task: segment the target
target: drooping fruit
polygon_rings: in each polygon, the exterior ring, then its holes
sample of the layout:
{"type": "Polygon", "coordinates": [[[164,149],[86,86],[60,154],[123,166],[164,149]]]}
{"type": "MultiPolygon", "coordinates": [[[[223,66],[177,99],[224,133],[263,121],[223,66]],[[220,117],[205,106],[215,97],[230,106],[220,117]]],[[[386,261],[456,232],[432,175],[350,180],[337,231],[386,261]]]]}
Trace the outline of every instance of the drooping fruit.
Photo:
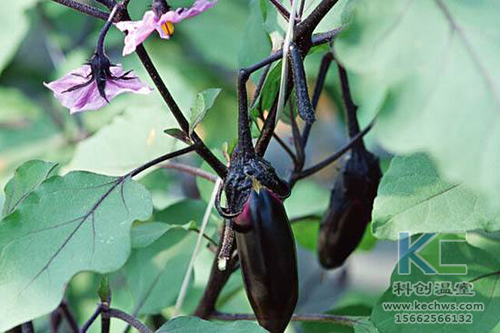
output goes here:
{"type": "Polygon", "coordinates": [[[282,202],[275,194],[266,189],[262,188],[258,191],[252,190],[241,214],[235,219],[236,239],[238,252],[247,296],[259,323],[263,327],[273,333],[280,333],[284,331],[290,320],[297,303],[298,295],[298,280],[296,251],[294,239],[286,212],[282,202]]]}
{"type": "Polygon", "coordinates": [[[320,264],[326,268],[335,268],[341,266],[350,254],[354,251],[361,241],[367,226],[371,219],[371,213],[379,182],[382,175],[379,167],[378,158],[366,150],[362,145],[354,148],[337,179],[331,192],[330,203],[328,208],[323,217],[320,227],[318,242],[318,253],[320,264]]]}

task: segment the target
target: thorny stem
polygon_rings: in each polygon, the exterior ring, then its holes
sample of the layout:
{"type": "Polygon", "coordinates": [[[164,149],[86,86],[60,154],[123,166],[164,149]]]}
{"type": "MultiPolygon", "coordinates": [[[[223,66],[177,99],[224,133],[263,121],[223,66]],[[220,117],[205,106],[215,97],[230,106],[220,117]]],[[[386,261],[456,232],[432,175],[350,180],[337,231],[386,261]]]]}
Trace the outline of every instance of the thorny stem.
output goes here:
{"type": "Polygon", "coordinates": [[[102,306],[100,303],[90,318],[85,322],[80,331],[80,333],[86,333],[87,331],[101,313],[102,311],[102,306]]]}
{"type": "MultiPolygon", "coordinates": [[[[350,317],[337,315],[325,314],[293,314],[291,320],[294,321],[324,322],[334,323],[342,325],[351,327],[357,324],[358,322],[355,317],[350,317]]],[[[210,318],[223,321],[248,320],[256,320],[256,316],[253,314],[233,314],[227,313],[215,312],[210,315],[210,318]]]]}
{"type": "Polygon", "coordinates": [[[110,308],[109,311],[109,315],[110,317],[119,319],[127,323],[131,326],[138,330],[141,333],[154,333],[149,328],[140,321],[134,317],[120,310],[112,308],[110,308]]]}

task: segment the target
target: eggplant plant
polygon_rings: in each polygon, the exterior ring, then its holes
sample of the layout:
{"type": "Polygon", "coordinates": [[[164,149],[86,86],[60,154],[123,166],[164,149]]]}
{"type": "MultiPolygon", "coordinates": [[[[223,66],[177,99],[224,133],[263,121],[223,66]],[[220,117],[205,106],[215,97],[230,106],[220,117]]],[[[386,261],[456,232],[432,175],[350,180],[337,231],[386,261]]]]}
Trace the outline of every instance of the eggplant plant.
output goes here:
{"type": "Polygon", "coordinates": [[[194,0],[20,0],[0,3],[4,27],[0,33],[0,185],[5,186],[0,198],[0,332],[179,332],[419,332],[453,330],[460,332],[496,332],[500,326],[499,196],[500,126],[500,61],[498,55],[500,8],[496,0],[247,0],[243,1],[194,0]]]}

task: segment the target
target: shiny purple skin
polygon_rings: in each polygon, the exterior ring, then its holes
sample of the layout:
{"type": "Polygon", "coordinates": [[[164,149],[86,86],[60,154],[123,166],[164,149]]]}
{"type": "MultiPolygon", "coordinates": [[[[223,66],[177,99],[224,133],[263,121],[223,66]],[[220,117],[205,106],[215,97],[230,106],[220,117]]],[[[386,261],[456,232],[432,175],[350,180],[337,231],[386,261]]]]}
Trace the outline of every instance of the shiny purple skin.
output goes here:
{"type": "Polygon", "coordinates": [[[330,269],[340,267],[362,240],[366,227],[370,221],[374,201],[381,176],[382,176],[377,158],[362,147],[351,151],[350,157],[336,181],[331,193],[330,204],[323,217],[320,227],[318,242],[318,255],[320,263],[324,268],[330,269]]]}
{"type": "Polygon", "coordinates": [[[272,333],[280,333],[284,331],[290,320],[297,303],[298,295],[298,281],[296,249],[293,235],[285,209],[281,200],[268,190],[261,189],[259,193],[252,191],[243,211],[235,220],[237,245],[247,296],[260,325],[272,333]]]}

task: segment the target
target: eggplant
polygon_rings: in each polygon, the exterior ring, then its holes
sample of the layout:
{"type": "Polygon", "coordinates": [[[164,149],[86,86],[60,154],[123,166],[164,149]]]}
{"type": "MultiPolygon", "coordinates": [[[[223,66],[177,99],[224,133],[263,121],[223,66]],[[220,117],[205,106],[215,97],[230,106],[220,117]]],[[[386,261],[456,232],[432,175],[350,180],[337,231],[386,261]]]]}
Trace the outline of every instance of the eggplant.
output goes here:
{"type": "Polygon", "coordinates": [[[370,221],[373,204],[382,174],[379,165],[378,158],[368,151],[361,145],[351,150],[349,158],[343,168],[334,185],[331,194],[329,207],[323,217],[320,227],[318,241],[318,255],[320,264],[325,268],[329,269],[341,266],[362,240],[366,227],[370,221]]]}
{"type": "Polygon", "coordinates": [[[234,221],[238,253],[241,263],[241,268],[247,296],[258,321],[261,326],[273,333],[280,333],[284,331],[290,321],[298,299],[298,280],[296,250],[293,234],[290,225],[283,203],[276,194],[262,187],[259,191],[252,190],[241,214],[234,221]]]}

